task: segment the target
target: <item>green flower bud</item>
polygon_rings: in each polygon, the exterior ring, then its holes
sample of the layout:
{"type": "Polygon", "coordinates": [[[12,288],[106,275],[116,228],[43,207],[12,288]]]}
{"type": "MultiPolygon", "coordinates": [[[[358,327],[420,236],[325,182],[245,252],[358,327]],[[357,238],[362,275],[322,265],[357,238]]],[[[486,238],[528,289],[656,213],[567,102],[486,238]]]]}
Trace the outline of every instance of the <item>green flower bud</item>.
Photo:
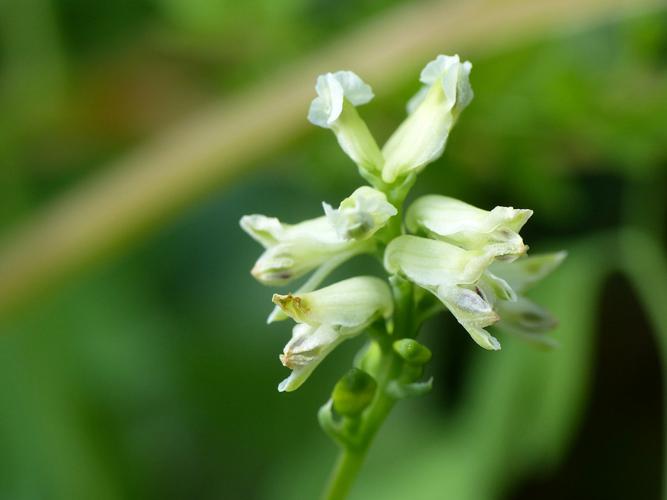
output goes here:
{"type": "Polygon", "coordinates": [[[356,368],[352,368],[335,385],[332,395],[333,407],[336,412],[347,417],[355,417],[359,415],[369,406],[373,399],[378,385],[372,376],[365,372],[356,368]]]}
{"type": "Polygon", "coordinates": [[[413,339],[406,338],[398,340],[393,343],[393,348],[396,353],[408,363],[414,365],[423,365],[429,362],[432,356],[431,351],[424,345],[413,339]]]}

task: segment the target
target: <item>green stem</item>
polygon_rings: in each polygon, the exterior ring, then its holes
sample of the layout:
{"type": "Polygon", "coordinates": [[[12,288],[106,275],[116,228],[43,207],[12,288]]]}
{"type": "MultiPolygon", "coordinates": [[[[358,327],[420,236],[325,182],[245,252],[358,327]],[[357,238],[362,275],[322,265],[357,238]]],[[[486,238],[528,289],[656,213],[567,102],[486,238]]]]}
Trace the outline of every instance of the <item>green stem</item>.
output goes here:
{"type": "Polygon", "coordinates": [[[366,455],[374,437],[377,433],[393,407],[395,400],[386,394],[385,389],[389,381],[395,377],[400,368],[401,364],[391,349],[383,351],[379,372],[377,377],[378,387],[377,396],[366,412],[361,426],[359,430],[360,441],[354,446],[345,447],[341,450],[334,468],[331,474],[328,485],[323,496],[327,500],[342,500],[346,498],[363,464],[366,455]]]}
{"type": "Polygon", "coordinates": [[[394,294],[396,309],[394,317],[395,321],[395,327],[393,335],[385,334],[377,340],[381,348],[381,355],[375,377],[378,385],[375,398],[362,417],[354,445],[347,445],[342,448],[323,496],[327,500],[342,500],[346,498],[354,482],[360,471],[369,448],[375,436],[394,406],[396,400],[388,394],[386,390],[388,383],[399,376],[403,368],[403,362],[393,350],[393,341],[404,337],[413,336],[416,332],[412,286],[409,282],[405,281],[394,285],[394,294]]]}
{"type": "Polygon", "coordinates": [[[344,449],[340,453],[331,475],[327,488],[322,498],[329,500],[341,500],[346,498],[364,462],[366,451],[361,452],[344,449]]]}

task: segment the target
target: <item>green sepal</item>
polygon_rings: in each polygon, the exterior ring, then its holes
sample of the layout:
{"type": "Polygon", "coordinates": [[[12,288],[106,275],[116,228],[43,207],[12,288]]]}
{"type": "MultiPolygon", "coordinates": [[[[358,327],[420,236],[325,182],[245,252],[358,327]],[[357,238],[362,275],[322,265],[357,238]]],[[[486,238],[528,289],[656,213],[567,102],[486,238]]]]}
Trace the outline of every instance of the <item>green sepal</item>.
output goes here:
{"type": "Polygon", "coordinates": [[[410,397],[421,396],[427,394],[432,388],[433,379],[432,377],[426,381],[409,383],[404,383],[397,380],[391,381],[387,386],[385,390],[389,396],[395,399],[404,399],[410,397]]]}
{"type": "Polygon", "coordinates": [[[431,352],[427,347],[415,340],[410,338],[406,338],[395,341],[393,344],[393,350],[407,363],[413,365],[423,365],[429,362],[432,356],[431,352]]]}
{"type": "Polygon", "coordinates": [[[348,448],[353,444],[349,436],[346,432],[342,421],[337,421],[334,416],[333,409],[333,400],[329,399],[318,411],[318,420],[321,427],[337,444],[344,448],[348,448]]]}

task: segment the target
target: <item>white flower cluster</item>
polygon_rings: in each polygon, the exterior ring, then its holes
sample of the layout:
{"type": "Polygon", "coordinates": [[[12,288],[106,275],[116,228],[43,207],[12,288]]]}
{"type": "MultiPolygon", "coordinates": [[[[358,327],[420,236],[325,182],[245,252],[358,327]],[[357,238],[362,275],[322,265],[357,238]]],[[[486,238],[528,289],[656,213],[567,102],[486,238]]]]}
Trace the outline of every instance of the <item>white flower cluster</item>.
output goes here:
{"type": "Polygon", "coordinates": [[[280,359],[293,373],[279,385],[279,391],[291,391],[299,387],[328,353],[343,341],[362,332],[375,321],[384,320],[390,325],[395,302],[387,282],[373,277],[356,277],[316,290],[331,271],[353,256],[365,253],[382,255],[387,272],[408,280],[436,296],[481,347],[497,351],[501,344],[484,329],[499,321],[509,330],[532,335],[554,327],[555,321],[547,312],[521,295],[524,290],[555,268],[563,260],[563,253],[526,258],[527,247],[518,233],[533,211],[499,206],[488,212],[455,199],[433,195],[418,198],[408,209],[403,224],[389,224],[391,217],[401,217],[399,210],[416,173],[441,156],[451,129],[473,96],[469,81],[472,64],[442,54],[425,66],[420,77],[423,87],[408,103],[408,115],[381,150],[355,108],[373,99],[372,89],[350,70],[321,75],[316,82],[316,94],[307,117],[313,124],[333,130],[343,151],[357,164],[360,172],[374,187],[362,186],[334,208],[325,203],[323,216],[292,225],[259,214],[242,217],[241,227],[265,248],[251,272],[262,283],[280,286],[313,272],[294,294],[274,295],[275,309],[269,317],[269,322],[291,317],[297,323],[280,359]]]}

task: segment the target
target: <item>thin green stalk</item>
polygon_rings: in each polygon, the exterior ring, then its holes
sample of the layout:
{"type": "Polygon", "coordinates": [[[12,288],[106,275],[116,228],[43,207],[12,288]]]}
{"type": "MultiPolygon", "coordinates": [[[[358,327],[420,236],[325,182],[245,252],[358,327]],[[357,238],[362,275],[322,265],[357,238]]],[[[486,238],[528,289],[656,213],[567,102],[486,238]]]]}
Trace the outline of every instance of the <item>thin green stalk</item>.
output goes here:
{"type": "Polygon", "coordinates": [[[393,350],[392,343],[401,338],[414,336],[416,332],[412,285],[408,281],[395,284],[394,289],[394,295],[396,306],[394,331],[392,335],[386,334],[380,336],[377,340],[381,348],[381,354],[375,379],[378,385],[375,398],[363,415],[358,431],[357,438],[354,445],[347,445],[342,448],[323,495],[324,500],[342,500],[346,498],[352,486],[362,467],[369,448],[375,436],[391,411],[396,401],[387,391],[388,384],[399,376],[404,364],[400,358],[393,350]]]}
{"type": "Polygon", "coordinates": [[[396,374],[400,367],[397,357],[392,351],[390,346],[389,350],[383,350],[380,372],[377,377],[378,387],[376,398],[365,414],[359,432],[359,441],[357,445],[344,447],[341,451],[330,477],[329,482],[322,497],[327,500],[341,500],[346,498],[363,464],[369,448],[375,436],[393,407],[395,400],[386,394],[385,390],[388,383],[396,374]]]}
{"type": "Polygon", "coordinates": [[[362,453],[345,449],[339,455],[334,468],[332,471],[327,488],[322,498],[329,500],[342,499],[346,498],[363,464],[366,452],[365,449],[362,453]]]}

